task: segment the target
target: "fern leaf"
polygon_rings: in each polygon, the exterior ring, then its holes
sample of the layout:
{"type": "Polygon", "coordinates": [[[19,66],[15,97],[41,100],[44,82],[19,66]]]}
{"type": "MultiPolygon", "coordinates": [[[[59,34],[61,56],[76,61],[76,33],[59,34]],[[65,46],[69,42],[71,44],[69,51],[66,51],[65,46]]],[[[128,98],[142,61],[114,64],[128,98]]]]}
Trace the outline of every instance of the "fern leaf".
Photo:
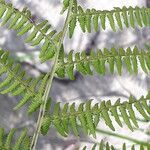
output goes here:
{"type": "Polygon", "coordinates": [[[31,113],[35,111],[39,108],[42,103],[42,97],[47,81],[48,75],[42,76],[36,79],[34,79],[30,77],[26,77],[26,72],[21,70],[21,66],[19,64],[15,64],[9,56],[9,55],[8,51],[3,51],[5,50],[0,49],[0,65],[1,67],[0,72],[0,76],[3,76],[3,80],[0,84],[0,92],[1,94],[5,94],[12,93],[12,95],[16,96],[20,95],[23,97],[14,109],[16,110],[20,108],[32,99],[31,105],[29,107],[30,110],[28,111],[31,113]]]}
{"type": "MultiPolygon", "coordinates": [[[[70,133],[68,129],[69,127],[73,129],[74,134],[78,137],[79,133],[78,130],[79,124],[83,130],[84,134],[92,134],[94,138],[95,136],[96,138],[96,128],[99,123],[101,117],[105,122],[105,123],[110,129],[114,131],[115,127],[112,121],[112,117],[114,117],[117,124],[121,127],[122,127],[122,125],[123,121],[132,132],[135,127],[138,127],[138,123],[135,114],[134,108],[147,120],[149,120],[149,107],[147,103],[149,100],[149,92],[146,97],[142,96],[139,100],[135,100],[132,96],[129,97],[129,101],[128,101],[121,103],[119,98],[114,104],[111,104],[111,101],[102,101],[99,105],[99,103],[94,104],[96,105],[91,106],[91,100],[90,100],[85,103],[81,103],[76,109],[75,103],[69,105],[67,102],[62,109],[61,111],[60,107],[60,103],[56,103],[54,107],[54,111],[53,115],[47,116],[51,121],[51,124],[54,124],[57,130],[66,136],[70,133]],[[121,115],[122,119],[119,119],[121,115]]],[[[47,123],[46,125],[45,123],[46,129],[48,129],[49,128],[47,123]]],[[[43,125],[44,127],[44,122],[43,125]]]]}
{"type": "Polygon", "coordinates": [[[27,37],[24,42],[31,43],[32,46],[40,45],[42,50],[43,46],[43,45],[46,41],[49,41],[49,43],[47,47],[44,46],[45,48],[43,52],[43,49],[40,53],[40,58],[42,62],[47,60],[53,58],[55,53],[56,48],[54,40],[52,39],[54,34],[52,34],[52,32],[55,33],[54,30],[51,29],[51,25],[49,25],[47,20],[45,20],[40,23],[36,25],[32,20],[30,11],[26,8],[25,8],[21,11],[20,11],[10,4],[5,2],[6,1],[0,1],[0,17],[2,20],[2,25],[8,24],[9,25],[9,29],[12,29],[16,31],[18,35],[19,36],[23,36],[21,35],[27,34],[27,37]],[[55,48],[51,50],[51,48],[52,44],[55,48]],[[46,55],[49,54],[48,56],[46,55]]]}
{"type": "Polygon", "coordinates": [[[65,77],[65,73],[72,81],[74,78],[74,70],[76,70],[80,72],[84,75],[88,75],[86,74],[92,75],[94,71],[93,72],[93,68],[98,74],[105,75],[106,71],[107,71],[106,66],[107,63],[109,66],[110,73],[113,74],[117,70],[119,75],[121,75],[122,74],[123,64],[125,64],[127,71],[131,74],[137,74],[138,72],[138,62],[145,73],[149,73],[148,72],[150,68],[150,55],[149,51],[146,51],[140,50],[135,46],[132,50],[129,46],[126,50],[122,48],[116,49],[113,47],[109,50],[105,48],[104,49],[103,51],[98,49],[96,53],[92,51],[91,50],[90,56],[86,56],[86,55],[85,51],[84,51],[80,53],[79,52],[75,53],[72,51],[70,51],[66,60],[65,56],[60,54],[61,59],[58,64],[56,74],[60,77],[65,77]]]}
{"type": "MultiPolygon", "coordinates": [[[[131,7],[131,6],[128,8],[124,6],[121,8],[116,7],[112,10],[108,11],[109,10],[101,10],[89,9],[85,10],[80,6],[78,6],[78,11],[73,13],[72,16],[72,20],[74,20],[79,21],[82,31],[85,32],[87,28],[88,33],[89,32],[91,32],[91,29],[92,23],[96,32],[97,32],[99,27],[99,19],[100,21],[101,26],[105,31],[106,27],[106,20],[108,20],[111,28],[114,31],[116,31],[116,24],[118,25],[118,28],[122,30],[124,28],[124,24],[128,29],[131,25],[132,28],[134,28],[137,26],[141,27],[148,26],[149,26],[149,19],[150,17],[148,11],[149,13],[149,8],[142,7],[142,8],[136,6],[135,8],[131,7]],[[115,21],[116,19],[116,22],[115,21]]],[[[73,34],[72,32],[71,35],[73,34]]]]}

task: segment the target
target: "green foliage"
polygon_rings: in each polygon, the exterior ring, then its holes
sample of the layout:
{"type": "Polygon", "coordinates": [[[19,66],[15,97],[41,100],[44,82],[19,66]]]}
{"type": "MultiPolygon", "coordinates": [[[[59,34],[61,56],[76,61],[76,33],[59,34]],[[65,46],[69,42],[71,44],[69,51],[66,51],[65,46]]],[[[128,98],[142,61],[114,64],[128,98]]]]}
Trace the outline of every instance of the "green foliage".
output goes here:
{"type": "Polygon", "coordinates": [[[15,64],[13,60],[9,57],[9,52],[7,51],[3,51],[1,48],[0,50],[0,76],[2,76],[3,80],[4,81],[0,83],[0,93],[2,94],[6,94],[10,93],[14,96],[19,96],[21,95],[22,97],[20,101],[16,107],[14,109],[16,110],[20,108],[24,105],[30,100],[32,100],[30,105],[29,106],[28,112],[31,113],[35,111],[36,111],[37,107],[38,109],[42,103],[42,98],[48,76],[49,75],[41,76],[40,77],[35,79],[28,76],[25,71],[22,71],[21,66],[20,64],[15,64]]]}
{"type": "MultiPolygon", "coordinates": [[[[112,145],[110,145],[107,141],[106,145],[102,140],[100,143],[101,144],[94,144],[91,150],[97,150],[98,147],[99,149],[100,150],[115,150],[116,148],[112,145]]],[[[140,147],[139,145],[140,150],[144,150],[144,148],[148,148],[146,149],[150,148],[149,146],[140,145],[140,147]]],[[[125,143],[124,143],[121,150],[127,150],[128,148],[125,143]]],[[[129,150],[135,150],[135,145],[132,145],[131,149],[129,150]]],[[[81,150],[88,150],[86,146],[81,150]]]]}
{"type": "Polygon", "coordinates": [[[0,17],[2,20],[2,25],[8,24],[10,30],[11,29],[12,29],[16,31],[18,36],[21,36],[27,33],[27,37],[25,40],[26,43],[31,43],[32,46],[40,45],[41,49],[40,54],[39,56],[41,61],[44,62],[49,59],[53,58],[56,51],[56,45],[58,41],[58,36],[60,39],[60,33],[56,34],[56,31],[51,29],[51,25],[49,24],[47,20],[42,21],[41,23],[35,24],[32,18],[31,12],[25,7],[22,11],[18,11],[20,10],[14,8],[11,3],[7,3],[3,0],[0,0],[0,17]]]}
{"type": "Polygon", "coordinates": [[[111,28],[115,33],[117,28],[117,27],[122,30],[124,27],[124,26],[128,28],[130,27],[134,28],[137,26],[141,27],[148,26],[150,25],[150,9],[148,8],[143,7],[141,8],[137,6],[134,8],[130,6],[129,8],[125,7],[125,6],[122,8],[116,7],[112,10],[111,11],[105,10],[102,11],[100,10],[91,9],[83,10],[84,9],[80,6],[77,7],[77,12],[73,12],[70,23],[70,31],[72,36],[73,33],[71,32],[74,30],[75,26],[75,24],[74,25],[71,23],[73,19],[74,21],[75,22],[79,22],[81,28],[83,32],[87,32],[85,31],[91,32],[92,25],[94,26],[94,30],[97,32],[99,29],[99,22],[100,22],[102,29],[105,30],[106,28],[106,22],[108,19],[111,28]]]}
{"type": "Polygon", "coordinates": [[[127,70],[130,74],[137,74],[138,72],[138,62],[139,62],[142,69],[147,74],[150,69],[150,51],[139,50],[136,46],[135,48],[134,46],[133,51],[130,47],[125,50],[126,49],[121,48],[117,49],[113,47],[109,50],[105,48],[103,50],[97,50],[96,54],[92,49],[90,55],[91,56],[87,56],[85,51],[81,52],[75,53],[75,55],[73,51],[68,52],[70,53],[65,57],[65,56],[62,48],[62,52],[60,53],[60,57],[58,65],[56,72],[58,76],[59,77],[64,78],[66,74],[70,79],[74,80],[74,70],[76,70],[84,75],[93,75],[93,71],[95,71],[101,75],[105,75],[107,69],[106,68],[107,64],[109,65],[109,69],[111,74],[114,74],[115,70],[115,67],[118,72],[119,75],[122,75],[122,71],[123,65],[125,65],[127,70]]]}
{"type": "Polygon", "coordinates": [[[7,135],[4,133],[4,129],[2,128],[0,128],[0,149],[3,150],[29,150],[30,143],[30,139],[29,138],[27,135],[27,129],[25,129],[23,130],[18,138],[14,144],[14,135],[16,131],[16,129],[11,129],[9,133],[7,135]]]}
{"type": "Polygon", "coordinates": [[[58,132],[63,136],[68,136],[69,132],[69,128],[73,130],[74,134],[79,137],[80,129],[82,128],[84,133],[89,135],[92,134],[96,139],[96,130],[97,126],[100,121],[100,118],[104,120],[106,124],[111,130],[115,131],[115,128],[114,123],[116,121],[116,122],[120,127],[124,126],[122,124],[123,121],[132,132],[134,128],[138,128],[138,124],[135,113],[135,108],[140,115],[147,120],[150,120],[150,111],[148,103],[150,99],[150,94],[149,92],[145,98],[143,96],[138,100],[137,100],[132,96],[129,97],[129,101],[128,101],[121,103],[119,98],[115,103],[116,104],[111,104],[111,101],[103,101],[100,103],[96,103],[95,105],[91,106],[92,100],[90,100],[84,103],[81,103],[76,109],[75,103],[71,104],[66,103],[61,110],[60,103],[56,103],[52,110],[53,110],[53,114],[48,115],[47,114],[43,120],[42,127],[42,133],[45,134],[47,133],[50,126],[54,125],[58,132]],[[112,115],[115,120],[114,122],[112,119],[112,115]],[[121,120],[120,116],[121,114],[122,118],[121,120]]]}
{"type": "MultiPolygon", "coordinates": [[[[78,71],[84,75],[93,75],[94,71],[101,75],[105,75],[108,65],[111,75],[118,71],[118,75],[122,75],[123,66],[126,66],[126,70],[131,74],[137,74],[139,69],[138,65],[147,75],[150,69],[150,51],[139,50],[136,46],[133,49],[129,48],[125,49],[121,48],[117,49],[113,47],[109,51],[106,47],[102,50],[98,50],[94,53],[93,49],[88,57],[85,51],[78,53],[71,51],[66,57],[64,53],[63,41],[68,27],[69,29],[69,37],[72,38],[77,23],[79,23],[83,32],[92,32],[92,26],[96,32],[99,30],[99,24],[101,24],[102,29],[106,30],[106,21],[108,21],[112,30],[116,32],[118,27],[121,31],[125,27],[129,28],[130,27],[134,28],[138,26],[141,27],[150,26],[150,9],[144,7],[140,8],[136,6],[135,8],[131,7],[127,8],[125,6],[122,8],[115,7],[112,11],[89,9],[85,10],[80,6],[78,4],[76,0],[63,0],[63,11],[68,10],[67,17],[62,31],[58,33],[51,27],[47,20],[37,23],[32,18],[31,12],[26,7],[21,11],[14,8],[12,4],[4,2],[6,0],[0,0],[0,13],[1,25],[8,25],[8,28],[16,31],[19,37],[20,36],[26,35],[25,43],[29,43],[33,46],[40,46],[41,49],[39,57],[42,63],[53,58],[54,58],[54,64],[52,68],[48,73],[37,78],[33,78],[26,75],[25,71],[22,71],[20,64],[16,64],[9,56],[9,52],[0,49],[0,76],[2,77],[2,81],[0,84],[0,94],[6,94],[10,93],[14,96],[21,96],[21,99],[14,109],[17,110],[30,101],[30,104],[28,108],[28,113],[30,114],[34,112],[39,108],[40,108],[38,121],[35,133],[30,144],[30,140],[27,136],[27,129],[23,130],[17,141],[12,146],[12,140],[16,129],[12,129],[7,136],[4,136],[4,129],[0,129],[0,150],[34,150],[40,130],[43,135],[47,134],[51,126],[54,126],[56,129],[62,136],[67,137],[71,130],[78,138],[81,129],[87,135],[91,135],[96,139],[96,130],[101,118],[103,119],[106,125],[114,132],[117,127],[113,124],[116,123],[122,128],[124,122],[131,131],[138,127],[138,122],[135,114],[138,113],[146,120],[150,121],[150,108],[148,103],[150,99],[150,91],[146,97],[142,96],[138,100],[131,96],[129,97],[129,101],[121,102],[119,98],[113,105],[110,100],[108,101],[104,101],[92,105],[92,99],[78,105],[67,103],[63,106],[58,101],[53,107],[51,104],[51,98],[47,99],[52,85],[52,81],[54,77],[54,72],[59,77],[63,78],[67,75],[71,80],[75,80],[74,71],[78,71]]],[[[102,141],[99,145],[99,150],[113,150],[116,148],[102,141]]],[[[146,144],[138,143],[140,146],[140,150],[143,150],[146,145],[149,150],[150,146],[147,142],[146,144]]],[[[121,150],[126,150],[127,148],[125,143],[121,150]]],[[[97,149],[97,145],[95,144],[92,149],[93,150],[97,149]]],[[[135,149],[134,144],[131,149],[131,150],[135,149]]],[[[87,149],[86,145],[83,150],[87,149]]]]}

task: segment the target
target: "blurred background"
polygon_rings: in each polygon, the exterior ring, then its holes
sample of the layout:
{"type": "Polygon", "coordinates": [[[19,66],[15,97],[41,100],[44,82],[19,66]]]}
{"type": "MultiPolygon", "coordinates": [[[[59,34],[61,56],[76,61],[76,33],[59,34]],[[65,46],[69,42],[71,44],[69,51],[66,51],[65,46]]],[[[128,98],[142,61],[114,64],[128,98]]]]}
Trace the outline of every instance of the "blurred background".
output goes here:
{"type": "MultiPolygon", "coordinates": [[[[121,97],[122,101],[127,100],[131,93],[134,97],[138,98],[142,95],[146,95],[148,90],[150,87],[150,76],[140,71],[137,76],[132,76],[124,69],[121,77],[116,74],[112,75],[108,72],[105,77],[96,74],[92,77],[88,76],[83,77],[80,73],[76,73],[76,78],[73,82],[68,79],[63,80],[55,77],[52,88],[51,93],[54,103],[59,100],[63,103],[68,102],[74,102],[78,103],[93,98],[95,102],[99,102],[102,100],[107,100],[111,99],[113,101],[120,97],[121,97]]],[[[80,27],[77,26],[73,37],[71,40],[66,36],[64,43],[66,53],[72,49],[76,51],[81,51],[83,50],[88,51],[96,48],[103,49],[104,47],[109,48],[113,46],[118,47],[132,47],[135,45],[144,50],[149,43],[150,37],[150,29],[148,28],[125,29],[122,31],[118,30],[115,34],[109,27],[104,32],[100,27],[99,32],[88,33],[82,34],[80,27]]],[[[32,76],[37,76],[48,71],[50,64],[40,64],[38,57],[39,51],[39,47],[32,47],[29,45],[24,43],[23,37],[18,37],[14,31],[10,31],[4,27],[0,27],[0,46],[5,49],[11,50],[12,57],[17,61],[21,63],[23,68],[27,70],[32,76]]],[[[26,5],[31,11],[35,20],[47,19],[52,26],[59,32],[62,28],[66,14],[60,16],[60,12],[62,7],[62,0],[9,0],[9,2],[13,3],[15,7],[21,10],[26,5]]],[[[15,127],[21,130],[24,127],[28,127],[31,135],[32,134],[36,124],[37,114],[31,117],[27,117],[25,107],[18,112],[13,111],[12,108],[18,103],[18,99],[9,95],[0,95],[0,126],[4,127],[8,129],[15,127]]],[[[87,137],[82,134],[80,140],[71,135],[67,138],[63,138],[56,133],[55,129],[52,128],[47,136],[41,136],[39,140],[37,150],[74,150],[81,146],[85,145],[90,148],[96,139],[90,137],[87,137]]],[[[150,0],[119,0],[115,1],[105,0],[79,0],[79,3],[85,8],[93,8],[103,10],[105,9],[110,10],[114,7],[131,6],[150,7],[150,0]]],[[[150,137],[148,131],[150,131],[150,124],[137,115],[140,119],[140,128],[133,134],[126,126],[123,128],[118,127],[116,133],[139,139],[143,141],[150,141],[150,137]]],[[[121,145],[125,142],[130,146],[132,143],[124,139],[116,138],[98,132],[96,142],[101,141],[101,139],[108,141],[120,150],[121,145]]],[[[109,130],[102,121],[99,123],[99,129],[109,130]]]]}

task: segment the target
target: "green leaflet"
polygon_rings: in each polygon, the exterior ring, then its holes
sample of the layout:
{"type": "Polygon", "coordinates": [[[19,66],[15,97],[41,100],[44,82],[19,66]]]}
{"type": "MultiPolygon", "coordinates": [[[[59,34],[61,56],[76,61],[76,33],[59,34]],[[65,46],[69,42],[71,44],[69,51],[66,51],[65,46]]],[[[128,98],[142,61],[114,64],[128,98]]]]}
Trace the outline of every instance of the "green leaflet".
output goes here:
{"type": "Polygon", "coordinates": [[[86,109],[85,116],[86,116],[87,124],[90,131],[94,138],[95,137],[96,139],[95,126],[94,128],[93,118],[93,114],[92,116],[90,112],[91,110],[91,101],[87,101],[89,102],[86,102],[86,107],[85,105],[86,109]]]}
{"type": "Polygon", "coordinates": [[[118,10],[117,12],[116,10],[115,15],[115,17],[119,28],[122,30],[123,29],[123,25],[121,24],[123,24],[121,20],[121,15],[118,10]]]}
{"type": "Polygon", "coordinates": [[[49,116],[45,116],[42,121],[41,130],[42,135],[46,135],[48,133],[51,123],[51,118],[49,116]]]}
{"type": "Polygon", "coordinates": [[[85,13],[86,13],[85,23],[86,25],[87,30],[90,34],[91,30],[91,21],[92,15],[91,17],[90,12],[91,14],[90,9],[87,9],[85,13]]]}
{"type": "MultiPolygon", "coordinates": [[[[100,119],[100,114],[99,113],[95,113],[93,121],[94,123],[95,129],[96,129],[99,123],[100,119]]],[[[94,115],[94,112],[98,112],[99,110],[99,104],[98,103],[94,105],[93,109],[92,110],[94,115]]]]}
{"type": "MultiPolygon", "coordinates": [[[[111,106],[110,111],[114,117],[116,121],[120,127],[123,127],[118,113],[117,107],[112,107],[111,106]]],[[[120,99],[118,99],[115,104],[115,105],[119,105],[120,103],[120,99]]]]}
{"type": "Polygon", "coordinates": [[[76,17],[72,17],[70,20],[69,27],[69,37],[72,38],[75,28],[76,24],[76,17]]]}
{"type": "Polygon", "coordinates": [[[83,130],[84,133],[87,134],[88,134],[88,130],[87,123],[86,119],[85,114],[81,113],[84,111],[84,103],[81,103],[79,106],[78,113],[79,111],[79,119],[81,123],[83,130]]]}
{"type": "MultiPolygon", "coordinates": [[[[128,103],[126,103],[126,107],[129,113],[130,118],[136,127],[138,127],[138,125],[135,114],[133,110],[132,105],[131,105],[128,103]]],[[[130,103],[130,99],[129,97],[129,101],[130,103]]]]}
{"type": "Polygon", "coordinates": [[[110,118],[110,116],[109,116],[107,107],[105,105],[105,101],[101,102],[100,108],[101,110],[102,117],[104,120],[106,124],[111,130],[115,131],[115,129],[110,118]]]}
{"type": "MultiPolygon", "coordinates": [[[[100,15],[100,19],[103,30],[107,29],[106,28],[106,13],[101,13],[100,15]]],[[[101,12],[101,11],[100,10],[100,12],[101,12]]]]}
{"type": "Polygon", "coordinates": [[[70,51],[68,55],[68,61],[67,59],[68,63],[69,63],[73,65],[68,65],[66,68],[66,72],[68,76],[71,80],[72,80],[76,79],[74,77],[74,65],[71,63],[73,63],[73,51],[70,51]]]}
{"type": "Polygon", "coordinates": [[[130,17],[129,18],[131,27],[134,28],[135,28],[135,22],[134,11],[132,7],[129,7],[129,15],[130,17]]]}
{"type": "MultiPolygon", "coordinates": [[[[70,17],[69,28],[69,37],[72,38],[76,25],[77,21],[77,18],[73,16],[70,17]]],[[[73,2],[72,13],[77,13],[77,8],[78,10],[77,5],[77,1],[75,0],[73,2]]]]}
{"type": "Polygon", "coordinates": [[[143,22],[144,25],[147,26],[149,25],[149,18],[148,20],[149,16],[147,12],[147,9],[146,11],[144,7],[142,7],[140,11],[140,12],[143,22]]]}
{"type": "Polygon", "coordinates": [[[66,133],[69,134],[69,127],[68,126],[69,122],[69,118],[66,117],[66,119],[64,116],[68,113],[69,105],[69,103],[66,103],[63,108],[62,111],[62,118],[64,117],[64,120],[63,118],[62,120],[62,124],[66,133]]]}
{"type": "Polygon", "coordinates": [[[115,26],[114,20],[113,13],[109,12],[107,15],[108,19],[110,23],[110,25],[113,31],[115,32],[116,31],[115,26]]]}
{"type": "Polygon", "coordinates": [[[80,24],[82,31],[85,32],[86,30],[85,17],[83,14],[84,14],[84,12],[81,6],[78,6],[78,12],[80,15],[78,18],[78,20],[80,24]]]}
{"type": "Polygon", "coordinates": [[[122,73],[123,68],[123,64],[125,64],[126,68],[127,71],[131,74],[137,74],[138,72],[138,67],[141,66],[142,70],[147,74],[150,69],[150,54],[148,51],[140,50],[135,46],[132,50],[130,47],[126,49],[120,48],[117,49],[113,47],[109,50],[110,49],[105,48],[102,50],[98,50],[95,53],[92,49],[90,55],[91,56],[87,56],[85,51],[84,51],[80,53],[79,52],[75,53],[74,52],[73,50],[69,52],[69,53],[66,57],[62,54],[60,53],[61,60],[60,58],[56,72],[58,76],[62,78],[66,75],[72,80],[74,80],[74,70],[78,71],[84,75],[92,75],[94,71],[101,75],[105,75],[106,71],[106,67],[108,63],[109,69],[111,74],[113,74],[117,71],[120,76],[122,73]],[[139,65],[138,63],[139,60],[139,65]]]}
{"type": "Polygon", "coordinates": [[[75,116],[72,114],[75,114],[76,110],[75,109],[75,103],[73,103],[70,107],[70,112],[72,115],[71,114],[69,118],[72,129],[76,137],[77,136],[78,137],[79,136],[78,127],[77,129],[78,124],[77,126],[77,121],[75,116]]]}
{"type": "Polygon", "coordinates": [[[127,125],[130,130],[133,131],[133,129],[129,119],[129,117],[124,106],[120,106],[120,109],[119,107],[121,114],[121,115],[123,118],[123,119],[127,125]]]}
{"type": "Polygon", "coordinates": [[[124,5],[122,9],[122,15],[124,22],[125,25],[128,29],[129,26],[129,22],[128,18],[127,9],[124,5]]]}
{"type": "Polygon", "coordinates": [[[68,135],[64,132],[66,131],[63,129],[61,120],[59,119],[59,115],[60,103],[57,103],[54,108],[54,110],[53,114],[54,118],[53,122],[57,130],[62,136],[66,137],[68,135]]]}
{"type": "Polygon", "coordinates": [[[142,10],[140,8],[136,6],[135,9],[135,17],[139,26],[142,27],[143,25],[142,24],[142,20],[140,12],[142,10]]]}
{"type": "MultiPolygon", "coordinates": [[[[98,32],[99,28],[99,15],[97,13],[95,16],[94,14],[93,21],[95,32],[98,32]]],[[[95,12],[97,11],[94,9],[92,9],[93,14],[95,12]]]]}

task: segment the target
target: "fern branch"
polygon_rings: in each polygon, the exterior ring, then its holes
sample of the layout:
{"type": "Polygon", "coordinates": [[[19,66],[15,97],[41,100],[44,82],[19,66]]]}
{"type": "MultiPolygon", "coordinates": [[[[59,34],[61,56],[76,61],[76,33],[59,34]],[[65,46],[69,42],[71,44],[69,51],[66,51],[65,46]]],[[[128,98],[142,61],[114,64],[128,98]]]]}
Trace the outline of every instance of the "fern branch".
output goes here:
{"type": "Polygon", "coordinates": [[[32,99],[31,103],[29,106],[28,112],[31,113],[37,110],[40,105],[42,101],[41,100],[42,95],[44,90],[46,79],[47,81],[47,74],[45,77],[41,76],[41,77],[35,79],[30,77],[26,76],[26,72],[21,70],[21,66],[18,64],[14,63],[14,62],[9,56],[9,52],[4,50],[0,49],[0,67],[1,65],[0,72],[0,76],[4,77],[3,82],[0,83],[0,93],[2,94],[6,94],[10,93],[14,96],[22,95],[22,98],[18,104],[14,109],[16,110],[20,108],[32,99]],[[35,102],[36,100],[36,104],[35,102]]]}
{"type": "Polygon", "coordinates": [[[72,31],[74,31],[76,25],[73,25],[71,22],[72,20],[75,22],[79,22],[81,28],[83,32],[87,32],[85,31],[91,32],[92,25],[93,25],[96,32],[99,30],[99,20],[101,23],[102,29],[106,30],[106,20],[108,20],[111,28],[115,33],[116,29],[116,23],[118,26],[121,31],[124,27],[124,25],[128,28],[130,27],[135,28],[136,26],[137,25],[141,27],[148,26],[150,25],[150,20],[149,22],[150,15],[149,11],[150,9],[148,8],[143,7],[141,8],[137,6],[134,8],[130,6],[129,8],[125,7],[125,6],[122,8],[115,7],[114,9],[110,11],[106,10],[101,11],[101,10],[90,9],[84,10],[83,9],[81,6],[78,6],[77,11],[77,13],[74,12],[71,17],[72,17],[72,19],[70,22],[70,34],[71,32],[70,37],[72,37],[73,33],[72,31]]]}
{"type": "Polygon", "coordinates": [[[55,57],[55,59],[54,64],[52,68],[52,71],[49,72],[50,76],[48,81],[47,84],[43,98],[43,105],[41,105],[39,114],[37,124],[36,130],[33,137],[31,144],[30,150],[34,150],[35,149],[38,138],[42,123],[43,118],[45,114],[45,111],[48,98],[50,90],[51,90],[52,83],[55,73],[58,61],[59,55],[60,50],[62,46],[62,43],[64,39],[67,29],[69,22],[70,17],[72,8],[73,6],[73,0],[71,0],[69,6],[69,8],[66,20],[63,28],[62,35],[59,41],[56,54],[55,57]]]}
{"type": "Polygon", "coordinates": [[[56,48],[56,43],[57,43],[56,39],[60,36],[59,33],[55,36],[54,36],[56,32],[55,30],[51,30],[51,25],[47,23],[49,22],[46,20],[45,20],[38,24],[36,24],[32,21],[31,16],[31,12],[25,7],[22,11],[18,11],[20,10],[14,8],[11,3],[6,3],[5,0],[0,0],[0,17],[2,20],[2,25],[8,24],[9,22],[9,29],[11,29],[15,30],[18,34],[20,36],[25,35],[23,34],[29,33],[29,34],[25,40],[25,42],[30,43],[31,43],[32,46],[35,46],[41,44],[40,58],[42,62],[43,62],[54,57],[55,52],[57,47],[56,48]]]}
{"type": "Polygon", "coordinates": [[[120,119],[118,111],[120,112],[123,119],[123,120],[130,130],[133,131],[134,129],[133,125],[138,128],[138,123],[135,116],[135,112],[133,108],[133,105],[139,113],[147,120],[150,120],[150,110],[147,101],[149,101],[150,97],[150,93],[148,93],[148,94],[144,99],[143,95],[139,100],[134,99],[131,95],[128,100],[130,101],[121,103],[119,98],[113,106],[110,101],[106,101],[108,102],[103,101],[99,104],[100,103],[96,103],[92,108],[91,104],[91,100],[80,104],[76,110],[74,102],[71,106],[67,102],[61,110],[60,103],[56,103],[53,110],[53,115],[45,115],[45,117],[43,120],[42,126],[41,130],[44,135],[48,132],[50,125],[54,125],[58,132],[63,136],[68,136],[69,132],[69,125],[73,130],[75,135],[79,137],[78,125],[77,121],[79,121],[81,125],[84,132],[84,133],[93,135],[93,137],[96,137],[96,128],[100,120],[100,118],[104,119],[104,120],[106,124],[110,129],[114,131],[116,129],[115,128],[111,119],[111,115],[113,116],[117,124],[121,127],[122,127],[122,122],[120,119]]]}
{"type": "Polygon", "coordinates": [[[90,56],[87,56],[85,52],[77,53],[74,54],[73,51],[70,51],[66,59],[63,52],[60,53],[60,57],[56,72],[58,76],[63,78],[67,74],[70,79],[74,80],[74,69],[80,72],[84,75],[88,75],[86,74],[92,75],[93,73],[92,67],[98,73],[102,75],[105,75],[106,71],[106,63],[108,63],[110,69],[110,73],[114,74],[115,68],[115,66],[118,73],[120,76],[122,73],[123,64],[125,64],[127,70],[131,75],[132,73],[137,74],[138,72],[138,62],[139,62],[142,69],[147,74],[149,69],[150,71],[150,52],[148,51],[140,50],[135,46],[133,50],[132,51],[130,47],[125,50],[123,48],[119,48],[118,50],[114,48],[111,48],[111,50],[109,50],[105,48],[102,53],[102,51],[101,50],[97,50],[97,54],[92,51],[91,50],[90,56]]]}

